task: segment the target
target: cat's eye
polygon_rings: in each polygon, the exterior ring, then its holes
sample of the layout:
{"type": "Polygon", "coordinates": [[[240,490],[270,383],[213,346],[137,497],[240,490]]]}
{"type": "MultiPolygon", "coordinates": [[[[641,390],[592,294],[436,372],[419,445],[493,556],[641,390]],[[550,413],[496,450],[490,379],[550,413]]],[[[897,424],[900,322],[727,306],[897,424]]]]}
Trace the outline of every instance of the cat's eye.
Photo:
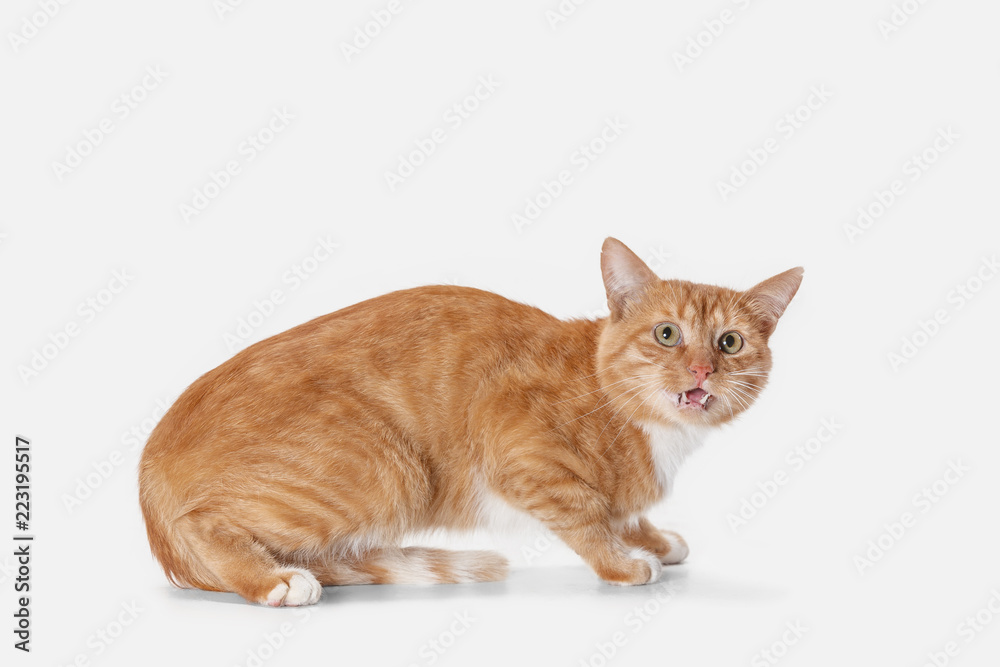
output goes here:
{"type": "Polygon", "coordinates": [[[739,351],[743,346],[744,342],[742,336],[737,332],[731,331],[722,335],[722,336],[719,340],[719,347],[724,353],[733,354],[739,351]]]}
{"type": "Polygon", "coordinates": [[[681,340],[681,331],[677,325],[670,323],[660,323],[654,329],[654,335],[657,341],[662,344],[669,347],[676,346],[681,340]]]}

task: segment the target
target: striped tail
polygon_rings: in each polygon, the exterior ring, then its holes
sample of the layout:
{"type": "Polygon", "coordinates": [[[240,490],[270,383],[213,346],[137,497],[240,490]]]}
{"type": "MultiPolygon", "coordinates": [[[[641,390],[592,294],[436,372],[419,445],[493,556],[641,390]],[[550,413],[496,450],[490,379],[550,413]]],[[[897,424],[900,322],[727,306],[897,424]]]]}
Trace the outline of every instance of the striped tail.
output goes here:
{"type": "Polygon", "coordinates": [[[349,557],[309,563],[307,567],[323,585],[386,584],[441,584],[498,581],[505,579],[509,568],[507,559],[493,551],[463,551],[418,547],[376,549],[356,557],[349,557]]]}

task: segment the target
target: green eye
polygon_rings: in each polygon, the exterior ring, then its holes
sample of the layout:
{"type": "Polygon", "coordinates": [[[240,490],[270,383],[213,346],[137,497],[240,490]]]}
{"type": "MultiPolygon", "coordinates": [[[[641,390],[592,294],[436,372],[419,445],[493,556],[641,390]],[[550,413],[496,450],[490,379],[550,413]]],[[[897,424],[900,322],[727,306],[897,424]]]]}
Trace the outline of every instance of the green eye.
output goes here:
{"type": "Polygon", "coordinates": [[[660,323],[654,329],[654,336],[659,343],[669,347],[676,346],[681,340],[681,333],[679,327],[671,323],[660,323]]]}
{"type": "Polygon", "coordinates": [[[722,351],[729,354],[733,354],[739,351],[743,346],[744,341],[740,334],[734,331],[723,334],[719,341],[719,346],[722,351]]]}

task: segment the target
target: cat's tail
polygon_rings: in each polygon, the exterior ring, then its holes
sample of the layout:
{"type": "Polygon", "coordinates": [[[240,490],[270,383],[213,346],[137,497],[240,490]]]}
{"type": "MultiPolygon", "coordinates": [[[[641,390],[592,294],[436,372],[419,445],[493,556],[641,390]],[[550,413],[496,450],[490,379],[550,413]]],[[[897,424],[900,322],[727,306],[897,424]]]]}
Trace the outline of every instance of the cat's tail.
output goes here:
{"type": "Polygon", "coordinates": [[[441,549],[417,547],[385,548],[367,552],[357,556],[346,556],[308,563],[307,567],[323,585],[382,584],[438,584],[498,581],[506,578],[509,568],[507,559],[494,551],[456,551],[441,549]]]}

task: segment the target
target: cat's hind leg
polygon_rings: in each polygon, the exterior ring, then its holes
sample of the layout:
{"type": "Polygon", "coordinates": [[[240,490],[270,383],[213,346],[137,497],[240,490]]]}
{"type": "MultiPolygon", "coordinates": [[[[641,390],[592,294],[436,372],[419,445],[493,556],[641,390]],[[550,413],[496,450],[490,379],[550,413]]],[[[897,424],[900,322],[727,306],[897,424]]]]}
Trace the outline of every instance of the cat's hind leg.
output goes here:
{"type": "Polygon", "coordinates": [[[234,592],[251,602],[271,606],[296,606],[314,604],[320,599],[322,588],[315,576],[307,569],[282,565],[249,531],[231,523],[222,514],[198,512],[186,515],[177,521],[174,527],[179,537],[185,541],[196,564],[189,576],[181,578],[198,588],[234,592]]]}

